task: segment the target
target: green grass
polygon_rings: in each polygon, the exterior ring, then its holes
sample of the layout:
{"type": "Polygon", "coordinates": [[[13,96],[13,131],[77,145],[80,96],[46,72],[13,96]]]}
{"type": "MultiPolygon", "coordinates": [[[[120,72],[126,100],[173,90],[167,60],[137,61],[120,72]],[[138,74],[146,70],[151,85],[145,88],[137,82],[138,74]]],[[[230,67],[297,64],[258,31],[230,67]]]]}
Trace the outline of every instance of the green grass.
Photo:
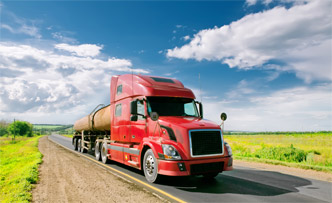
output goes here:
{"type": "Polygon", "coordinates": [[[0,202],[27,202],[31,201],[32,197],[31,190],[33,186],[31,185],[37,183],[38,179],[38,167],[42,160],[42,155],[38,149],[38,143],[40,137],[33,137],[29,138],[25,137],[17,137],[16,141],[12,142],[10,138],[1,137],[0,140],[0,184],[0,202]]]}
{"type": "Polygon", "coordinates": [[[332,133],[321,132],[317,133],[308,133],[304,134],[300,133],[278,134],[272,135],[274,134],[240,135],[224,135],[224,139],[230,144],[235,158],[245,160],[262,162],[303,168],[329,172],[332,173],[332,133]]]}
{"type": "Polygon", "coordinates": [[[73,137],[73,134],[60,134],[63,136],[71,138],[73,137]]]}
{"type": "Polygon", "coordinates": [[[51,130],[56,129],[64,126],[62,125],[45,125],[37,124],[33,124],[33,128],[36,130],[45,129],[47,129],[51,130]]]}

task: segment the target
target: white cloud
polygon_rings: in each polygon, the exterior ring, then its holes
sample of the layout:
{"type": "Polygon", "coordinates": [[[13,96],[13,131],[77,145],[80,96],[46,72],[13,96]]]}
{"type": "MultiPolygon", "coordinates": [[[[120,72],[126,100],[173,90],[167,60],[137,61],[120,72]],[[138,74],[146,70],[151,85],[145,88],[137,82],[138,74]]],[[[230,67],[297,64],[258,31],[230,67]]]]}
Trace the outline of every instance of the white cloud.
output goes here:
{"type": "Polygon", "coordinates": [[[331,34],[332,24],[331,1],[321,0],[308,1],[306,4],[296,4],[289,8],[278,6],[272,9],[253,14],[250,14],[238,20],[233,22],[229,25],[225,25],[220,28],[216,27],[199,31],[189,43],[181,47],[177,47],[168,50],[167,56],[183,59],[188,59],[218,61],[227,64],[232,68],[237,67],[241,69],[249,69],[262,66],[272,60],[279,61],[285,64],[282,70],[293,71],[301,78],[308,82],[312,80],[332,80],[331,65],[331,34]]]}
{"type": "Polygon", "coordinates": [[[184,35],[183,40],[186,41],[190,40],[190,36],[188,35],[186,36],[185,37],[184,35]]]}
{"type": "MultiPolygon", "coordinates": [[[[141,69],[132,69],[132,62],[126,59],[93,57],[96,54],[79,54],[80,56],[63,53],[59,53],[51,43],[48,47],[51,49],[45,49],[35,46],[23,44],[11,43],[6,43],[2,42],[0,45],[0,72],[9,72],[9,74],[0,74],[0,116],[8,114],[17,118],[24,119],[28,115],[33,117],[27,120],[34,122],[52,122],[51,120],[56,118],[49,118],[44,116],[54,113],[54,116],[58,115],[56,123],[69,123],[73,122],[82,115],[92,110],[97,103],[109,103],[109,87],[111,76],[119,72],[124,72],[147,73],[148,71],[141,69]],[[86,109],[82,112],[73,113],[71,117],[63,117],[60,115],[65,113],[84,108],[86,109]]],[[[43,46],[47,47],[44,43],[43,46]]]]}
{"type": "Polygon", "coordinates": [[[94,57],[100,54],[100,50],[104,47],[93,44],[87,44],[75,45],[71,45],[63,43],[59,44],[56,44],[55,47],[56,49],[63,50],[70,52],[78,56],[89,57],[89,56],[94,57]]]}
{"type": "Polygon", "coordinates": [[[256,91],[252,88],[250,88],[250,82],[249,82],[245,80],[241,80],[237,86],[237,87],[232,89],[232,90],[227,93],[228,98],[232,99],[237,98],[238,98],[243,95],[248,95],[253,93],[256,91]]]}
{"type": "MultiPolygon", "coordinates": [[[[5,22],[1,22],[1,24],[0,28],[3,29],[7,30],[12,33],[15,34],[23,34],[40,39],[42,36],[40,33],[39,28],[38,28],[34,25],[38,23],[38,21],[34,20],[27,19],[21,18],[12,13],[8,12],[7,11],[9,18],[10,16],[11,22],[9,23],[10,22],[3,23],[5,22]]],[[[1,10],[1,5],[0,8],[1,10]]]]}
{"type": "Polygon", "coordinates": [[[257,2],[257,0],[246,0],[246,4],[249,6],[255,5],[257,2]]]}
{"type": "MultiPolygon", "coordinates": [[[[77,40],[71,37],[65,36],[69,34],[68,33],[72,35],[74,33],[68,32],[54,32],[50,34],[52,35],[52,37],[56,40],[58,40],[64,43],[75,44],[79,43],[77,41],[77,40]]],[[[52,27],[49,27],[46,29],[51,30],[52,30],[52,27]]]]}
{"type": "Polygon", "coordinates": [[[226,130],[260,131],[307,131],[332,130],[332,106],[331,108],[332,98],[331,85],[329,84],[312,87],[299,87],[280,90],[265,96],[249,96],[244,100],[240,101],[232,100],[224,100],[221,102],[214,102],[208,101],[204,103],[206,118],[213,120],[220,124],[220,120],[219,116],[221,112],[226,112],[228,115],[228,119],[226,122],[226,130]],[[247,105],[235,105],[239,102],[245,102],[247,105]]]}

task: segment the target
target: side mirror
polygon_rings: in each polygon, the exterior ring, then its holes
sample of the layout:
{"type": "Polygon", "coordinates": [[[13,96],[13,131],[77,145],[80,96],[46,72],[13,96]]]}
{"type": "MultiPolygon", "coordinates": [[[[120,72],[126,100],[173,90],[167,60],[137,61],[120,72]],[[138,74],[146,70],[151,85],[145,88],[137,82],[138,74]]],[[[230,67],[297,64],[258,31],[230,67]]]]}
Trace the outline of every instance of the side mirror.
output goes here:
{"type": "Polygon", "coordinates": [[[227,118],[227,114],[223,112],[223,114],[222,112],[220,117],[222,121],[225,121],[227,118]]]}
{"type": "Polygon", "coordinates": [[[157,112],[151,112],[150,114],[151,120],[156,121],[159,119],[159,116],[157,112]]]}
{"type": "Polygon", "coordinates": [[[133,115],[137,115],[137,100],[135,100],[131,102],[130,105],[130,113],[133,115]]]}
{"type": "Polygon", "coordinates": [[[201,102],[196,101],[195,103],[199,105],[199,110],[200,118],[203,118],[203,106],[201,102]]]}
{"type": "Polygon", "coordinates": [[[138,120],[138,116],[136,115],[131,115],[130,120],[131,121],[137,121],[138,120]]]}

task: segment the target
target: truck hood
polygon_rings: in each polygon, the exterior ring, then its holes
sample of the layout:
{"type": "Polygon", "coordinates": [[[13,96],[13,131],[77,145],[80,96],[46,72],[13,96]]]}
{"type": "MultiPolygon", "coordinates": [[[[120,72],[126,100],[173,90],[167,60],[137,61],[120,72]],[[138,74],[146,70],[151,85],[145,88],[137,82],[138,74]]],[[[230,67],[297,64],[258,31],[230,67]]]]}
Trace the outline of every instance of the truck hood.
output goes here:
{"type": "Polygon", "coordinates": [[[179,128],[177,127],[188,129],[188,130],[193,129],[220,129],[220,126],[213,122],[208,120],[195,117],[169,116],[162,116],[160,117],[159,118],[160,124],[163,125],[167,126],[171,128],[179,128]]]}

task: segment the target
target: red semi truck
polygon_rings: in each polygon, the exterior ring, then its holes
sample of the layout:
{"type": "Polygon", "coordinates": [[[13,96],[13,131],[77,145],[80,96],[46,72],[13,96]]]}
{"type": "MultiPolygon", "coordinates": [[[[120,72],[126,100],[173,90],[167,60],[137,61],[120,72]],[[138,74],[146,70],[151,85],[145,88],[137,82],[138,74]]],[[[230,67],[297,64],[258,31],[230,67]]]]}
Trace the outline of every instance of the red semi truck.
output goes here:
{"type": "MultiPolygon", "coordinates": [[[[106,163],[112,160],[144,171],[147,181],[154,182],[158,180],[160,175],[175,176],[201,175],[211,179],[223,171],[232,170],[232,154],[230,146],[223,139],[222,129],[216,124],[203,118],[203,108],[201,103],[195,100],[195,95],[179,81],[175,79],[160,77],[128,74],[112,77],[110,88],[110,105],[98,107],[87,116],[75,122],[74,126],[75,132],[72,141],[75,149],[83,153],[88,151],[95,154],[96,159],[106,163]]],[[[222,123],[226,118],[226,113],[221,115],[222,123]]]]}

